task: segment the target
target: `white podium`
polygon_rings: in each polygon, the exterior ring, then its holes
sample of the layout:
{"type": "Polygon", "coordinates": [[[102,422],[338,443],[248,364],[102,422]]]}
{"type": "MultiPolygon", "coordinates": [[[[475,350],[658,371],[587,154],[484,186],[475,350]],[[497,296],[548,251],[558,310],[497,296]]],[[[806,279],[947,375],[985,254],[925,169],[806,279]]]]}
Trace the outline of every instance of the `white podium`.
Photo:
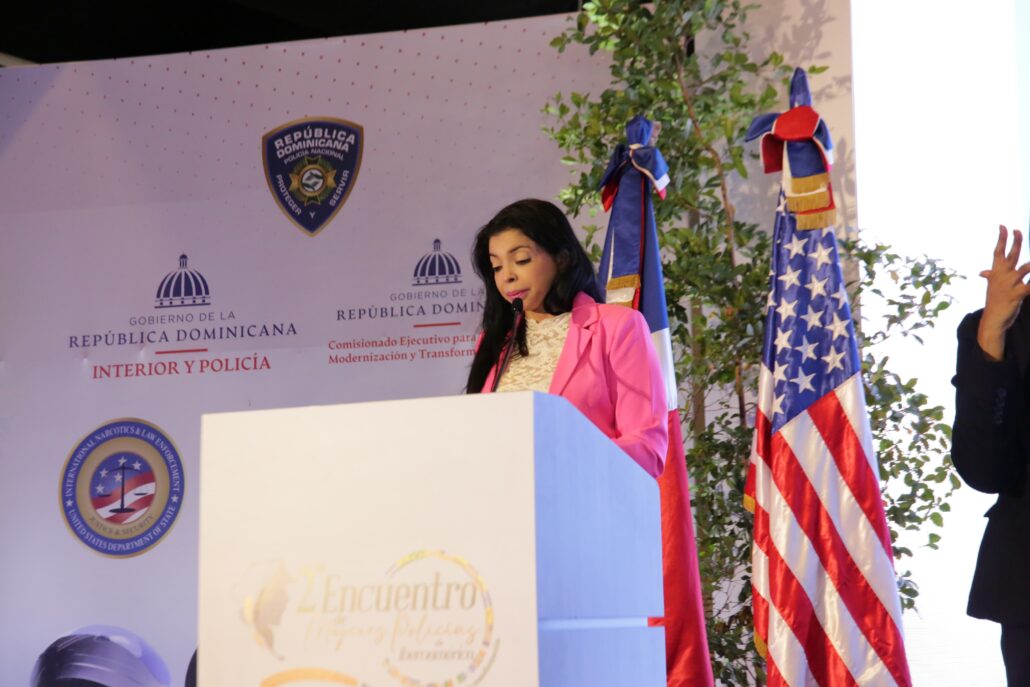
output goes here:
{"type": "Polygon", "coordinates": [[[646,626],[646,618],[663,614],[658,484],[564,399],[540,394],[516,393],[204,415],[202,433],[198,683],[199,687],[355,685],[371,686],[660,687],[665,684],[663,630],[646,626]]]}

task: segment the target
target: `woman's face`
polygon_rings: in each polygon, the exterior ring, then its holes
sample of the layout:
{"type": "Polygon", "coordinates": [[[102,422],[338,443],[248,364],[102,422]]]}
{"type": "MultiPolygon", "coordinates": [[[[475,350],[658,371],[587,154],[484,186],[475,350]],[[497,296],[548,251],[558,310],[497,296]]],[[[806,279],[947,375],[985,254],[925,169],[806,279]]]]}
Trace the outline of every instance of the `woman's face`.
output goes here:
{"type": "Polygon", "coordinates": [[[488,248],[495,284],[502,297],[509,303],[520,297],[528,318],[541,319],[551,316],[544,311],[544,301],[558,273],[557,263],[550,254],[518,229],[507,229],[490,238],[488,248]]]}

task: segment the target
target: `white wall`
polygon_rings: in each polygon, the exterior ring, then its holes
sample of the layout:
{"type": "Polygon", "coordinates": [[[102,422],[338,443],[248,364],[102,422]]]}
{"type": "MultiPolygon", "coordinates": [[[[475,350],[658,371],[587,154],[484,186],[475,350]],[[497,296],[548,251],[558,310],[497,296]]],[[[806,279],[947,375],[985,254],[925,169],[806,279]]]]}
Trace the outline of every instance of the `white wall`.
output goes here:
{"type": "MultiPolygon", "coordinates": [[[[982,306],[984,283],[976,274],[989,266],[998,224],[1024,228],[1027,204],[1022,195],[1013,0],[986,0],[975,5],[953,2],[865,0],[853,3],[855,108],[860,226],[867,241],[886,241],[904,253],[936,257],[967,278],[952,289],[957,303],[939,319],[924,348],[893,340],[885,346],[896,366],[916,378],[933,403],[946,405],[949,422],[953,415],[953,391],[950,384],[955,358],[955,329],[963,314],[982,306]]],[[[1004,684],[996,624],[967,618],[964,608],[984,522],[982,515],[994,499],[965,487],[955,496],[952,514],[947,514],[940,551],[920,549],[910,566],[920,584],[919,615],[906,613],[907,644],[915,684],[972,687],[1004,684]]],[[[912,543],[926,540],[922,533],[912,543]]]]}

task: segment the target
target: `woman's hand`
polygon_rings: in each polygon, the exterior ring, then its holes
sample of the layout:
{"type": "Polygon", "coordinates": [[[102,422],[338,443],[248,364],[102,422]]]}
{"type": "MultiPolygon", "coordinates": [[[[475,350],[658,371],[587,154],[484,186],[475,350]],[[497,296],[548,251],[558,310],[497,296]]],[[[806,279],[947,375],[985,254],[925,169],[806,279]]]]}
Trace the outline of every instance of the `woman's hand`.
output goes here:
{"type": "Polygon", "coordinates": [[[979,274],[987,280],[986,302],[979,326],[977,340],[982,350],[993,360],[1002,360],[1004,356],[1005,334],[1017,317],[1023,300],[1030,294],[1030,285],[1023,282],[1030,269],[1030,262],[1017,267],[1022,241],[1022,233],[1018,230],[1013,231],[1013,244],[1008,253],[1005,252],[1008,232],[1003,224],[999,229],[998,241],[994,250],[992,268],[979,274]]]}

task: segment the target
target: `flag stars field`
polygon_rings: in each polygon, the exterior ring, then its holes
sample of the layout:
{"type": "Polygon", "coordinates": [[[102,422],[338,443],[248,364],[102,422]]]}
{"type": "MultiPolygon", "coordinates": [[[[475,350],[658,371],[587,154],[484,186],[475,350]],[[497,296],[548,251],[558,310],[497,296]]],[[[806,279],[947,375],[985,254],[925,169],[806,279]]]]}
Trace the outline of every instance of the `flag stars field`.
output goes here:
{"type": "Polygon", "coordinates": [[[797,234],[794,238],[786,247],[790,254],[789,258],[793,258],[806,251],[806,246],[807,240],[798,235],[797,234]]]}
{"type": "Polygon", "coordinates": [[[775,395],[782,396],[782,412],[775,414],[773,425],[777,428],[802,411],[810,403],[841,383],[860,369],[848,304],[837,260],[835,238],[831,229],[806,231],[792,228],[775,246],[773,273],[770,277],[767,326],[768,364],[772,372],[775,395]]]}
{"type": "Polygon", "coordinates": [[[841,362],[845,355],[844,352],[839,352],[831,348],[827,355],[821,358],[827,365],[827,373],[831,372],[836,369],[844,370],[844,366],[841,362]]]}
{"type": "Polygon", "coordinates": [[[818,296],[826,296],[825,288],[827,279],[818,280],[815,274],[812,274],[810,280],[806,285],[806,288],[810,291],[810,296],[813,300],[818,296]]]}
{"type": "Polygon", "coordinates": [[[838,308],[843,308],[847,303],[847,294],[843,285],[843,283],[833,297],[838,300],[838,308]]]}
{"type": "Polygon", "coordinates": [[[795,309],[798,301],[789,301],[784,298],[776,308],[777,311],[780,316],[781,321],[785,321],[787,318],[795,316],[795,309]]]}
{"type": "Polygon", "coordinates": [[[790,340],[792,332],[789,328],[784,330],[778,330],[777,332],[775,344],[778,349],[790,349],[790,340]]]}
{"type": "Polygon", "coordinates": [[[828,265],[833,261],[831,248],[824,245],[820,241],[813,257],[815,261],[817,270],[822,268],[824,265],[828,265]]]}
{"type": "Polygon", "coordinates": [[[804,342],[794,349],[795,350],[801,352],[801,364],[810,359],[815,360],[817,356],[815,355],[814,350],[818,344],[818,342],[810,342],[807,337],[804,337],[804,342]]]}
{"type": "Polygon", "coordinates": [[[808,308],[808,312],[803,318],[806,322],[808,329],[812,329],[821,326],[821,319],[824,311],[818,310],[813,306],[809,304],[808,308]]]}
{"type": "Polygon", "coordinates": [[[832,322],[826,326],[833,334],[832,340],[834,341],[838,338],[846,336],[848,332],[848,326],[850,319],[841,320],[837,312],[832,312],[832,322]]]}
{"type": "Polygon", "coordinates": [[[789,380],[798,387],[798,392],[800,393],[806,391],[815,391],[814,387],[811,382],[812,379],[815,375],[815,373],[803,374],[799,368],[797,375],[793,379],[789,380]]]}
{"type": "Polygon", "coordinates": [[[793,285],[798,287],[800,284],[798,277],[800,270],[793,270],[789,269],[777,278],[784,282],[783,287],[787,288],[793,285]]]}

